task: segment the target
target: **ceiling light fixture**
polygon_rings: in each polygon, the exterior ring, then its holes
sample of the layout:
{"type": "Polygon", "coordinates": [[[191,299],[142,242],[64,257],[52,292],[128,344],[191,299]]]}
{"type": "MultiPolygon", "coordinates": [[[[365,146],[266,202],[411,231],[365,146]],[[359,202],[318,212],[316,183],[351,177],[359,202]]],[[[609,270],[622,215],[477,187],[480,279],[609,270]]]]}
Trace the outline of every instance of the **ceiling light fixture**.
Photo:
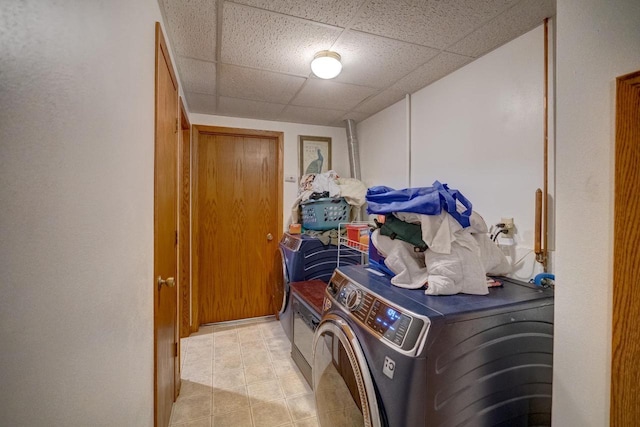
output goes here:
{"type": "Polygon", "coordinates": [[[316,76],[323,79],[331,79],[336,77],[341,71],[342,67],[340,55],[335,52],[324,50],[316,53],[311,63],[311,69],[316,76]]]}

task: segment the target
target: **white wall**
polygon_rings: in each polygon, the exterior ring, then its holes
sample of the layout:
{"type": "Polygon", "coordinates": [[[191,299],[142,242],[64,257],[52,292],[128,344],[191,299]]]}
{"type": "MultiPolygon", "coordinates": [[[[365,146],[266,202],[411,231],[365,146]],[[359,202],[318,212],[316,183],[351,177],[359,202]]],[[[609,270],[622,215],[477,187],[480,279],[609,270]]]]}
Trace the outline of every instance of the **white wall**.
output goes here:
{"type": "Polygon", "coordinates": [[[489,224],[495,224],[503,217],[514,217],[522,244],[532,248],[533,242],[535,189],[542,187],[543,179],[543,30],[542,25],[515,40],[474,61],[456,72],[436,82],[412,95],[411,117],[412,129],[412,186],[429,186],[436,179],[462,191],[467,196],[489,224]]]}
{"type": "Polygon", "coordinates": [[[408,167],[409,145],[409,132],[407,124],[409,100],[406,98],[359,123],[357,127],[359,146],[362,180],[369,187],[379,185],[383,185],[398,189],[409,187],[409,171],[408,167]]]}
{"type": "Polygon", "coordinates": [[[609,424],[612,300],[614,153],[615,129],[615,78],[640,69],[640,3],[636,0],[619,0],[611,2],[586,0],[582,1],[559,1],[557,7],[557,239],[557,278],[555,314],[553,424],[559,426],[601,427],[609,424]]]}
{"type": "MultiPolygon", "coordinates": [[[[502,217],[514,217],[517,248],[507,248],[514,261],[524,258],[513,273],[516,278],[529,279],[542,270],[533,255],[535,189],[543,187],[543,128],[544,34],[542,25],[410,96],[410,164],[406,159],[406,148],[403,143],[406,114],[405,108],[399,103],[362,122],[358,127],[362,151],[373,158],[364,162],[376,166],[362,169],[367,182],[401,188],[407,184],[404,174],[410,166],[410,182],[411,187],[430,186],[436,179],[460,190],[473,203],[474,209],[484,217],[488,225],[499,223],[502,217]]],[[[550,158],[553,162],[553,108],[550,112],[550,158]]],[[[550,169],[550,192],[553,196],[553,169],[550,169]]],[[[550,35],[550,60],[553,56],[553,35],[550,35]]],[[[552,79],[549,90],[553,94],[552,79]]]]}
{"type": "MultiPolygon", "coordinates": [[[[332,138],[332,167],[340,176],[349,177],[350,173],[346,132],[345,128],[270,121],[193,113],[189,115],[191,124],[240,128],[284,132],[284,160],[283,165],[285,177],[290,175],[299,178],[299,135],[305,135],[328,137],[332,138]]],[[[297,196],[298,183],[284,182],[283,189],[283,225],[287,225],[290,219],[291,207],[297,196]]]]}
{"type": "Polygon", "coordinates": [[[0,222],[1,241],[0,270],[0,367],[1,373],[0,424],[14,426],[116,426],[153,426],[153,237],[154,91],[155,22],[161,19],[156,0],[96,2],[56,1],[3,1],[0,19],[0,222]]]}

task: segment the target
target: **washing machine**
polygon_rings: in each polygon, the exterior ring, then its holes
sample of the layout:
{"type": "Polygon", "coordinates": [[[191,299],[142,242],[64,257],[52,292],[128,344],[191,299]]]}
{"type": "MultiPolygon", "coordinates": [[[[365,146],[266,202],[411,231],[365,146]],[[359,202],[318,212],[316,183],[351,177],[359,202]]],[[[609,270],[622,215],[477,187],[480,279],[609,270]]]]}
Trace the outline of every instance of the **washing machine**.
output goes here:
{"type": "MultiPolygon", "coordinates": [[[[282,262],[283,281],[284,291],[279,316],[283,328],[290,341],[292,336],[292,313],[290,299],[290,283],[318,279],[328,283],[338,263],[338,247],[334,245],[325,245],[319,238],[303,234],[296,234],[284,233],[280,241],[279,246],[282,262]]],[[[340,253],[340,265],[347,265],[358,264],[362,262],[362,255],[356,251],[342,249],[340,253]]]]}
{"type": "Polygon", "coordinates": [[[551,422],[553,315],[553,290],[501,277],[504,286],[490,289],[488,295],[427,296],[423,290],[402,289],[392,285],[388,277],[367,266],[347,266],[337,268],[325,292],[321,321],[314,334],[312,374],[318,419],[321,426],[457,427],[502,426],[548,426],[551,422]]]}

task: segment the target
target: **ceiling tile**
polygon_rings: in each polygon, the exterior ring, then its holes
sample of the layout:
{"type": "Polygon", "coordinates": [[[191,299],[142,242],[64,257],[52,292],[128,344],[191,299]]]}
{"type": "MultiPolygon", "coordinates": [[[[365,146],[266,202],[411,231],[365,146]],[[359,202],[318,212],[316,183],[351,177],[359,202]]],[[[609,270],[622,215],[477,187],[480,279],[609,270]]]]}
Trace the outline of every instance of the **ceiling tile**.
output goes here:
{"type": "Polygon", "coordinates": [[[479,57],[536,27],[542,24],[544,18],[554,16],[555,14],[555,0],[540,0],[538,1],[523,1],[506,12],[460,41],[447,48],[448,51],[458,53],[469,56],[479,57]]]}
{"type": "Polygon", "coordinates": [[[330,126],[336,121],[340,119],[347,111],[321,109],[317,108],[294,106],[287,106],[283,111],[278,118],[279,121],[302,123],[330,126]]]}
{"type": "Polygon", "coordinates": [[[160,0],[159,2],[163,10],[172,47],[177,55],[211,61],[216,61],[216,16],[217,0],[192,0],[188,1],[178,0],[160,0]]]}
{"type": "Polygon", "coordinates": [[[316,52],[330,48],[341,32],[339,28],[329,26],[245,6],[226,2],[224,6],[224,18],[223,18],[221,59],[224,63],[305,76],[310,75],[310,63],[316,52]]]}
{"type": "Polygon", "coordinates": [[[235,66],[224,64],[219,64],[219,95],[283,104],[287,104],[297,92],[306,80],[305,78],[235,66]]]}
{"type": "Polygon", "coordinates": [[[401,79],[391,87],[404,93],[413,93],[419,90],[452,72],[475,59],[470,57],[455,54],[446,52],[442,52],[425,64],[410,74],[401,79]]]}
{"type": "Polygon", "coordinates": [[[229,116],[251,118],[258,118],[266,120],[276,120],[278,116],[284,108],[284,105],[272,103],[240,99],[220,96],[218,100],[218,105],[217,114],[229,116]]]}
{"type": "Polygon", "coordinates": [[[342,73],[335,79],[336,81],[380,88],[385,88],[423,64],[436,55],[438,51],[430,48],[354,31],[348,31],[340,39],[336,45],[335,51],[341,55],[343,67],[342,73]]]}
{"type": "Polygon", "coordinates": [[[371,98],[366,100],[354,108],[354,111],[369,114],[373,114],[397,102],[405,97],[406,93],[395,89],[387,89],[371,98]]]}
{"type": "Polygon", "coordinates": [[[353,29],[359,30],[400,40],[441,49],[463,37],[517,2],[519,0],[415,0],[411,1],[403,0],[372,0],[363,8],[352,26],[353,29]]]}
{"type": "Polygon", "coordinates": [[[211,62],[202,61],[183,57],[177,57],[177,63],[183,87],[186,92],[193,92],[216,95],[216,64],[211,62]]]}
{"type": "Polygon", "coordinates": [[[217,107],[216,96],[206,94],[194,93],[186,92],[186,99],[189,111],[193,113],[216,114],[217,107]]]}
{"type": "Polygon", "coordinates": [[[363,100],[377,92],[377,89],[361,86],[339,83],[332,81],[317,79],[309,79],[302,89],[291,102],[292,105],[313,107],[342,110],[346,111],[351,109],[363,100]]]}
{"type": "Polygon", "coordinates": [[[293,16],[337,26],[344,27],[351,21],[356,14],[360,6],[366,0],[317,0],[313,1],[305,0],[234,0],[234,2],[293,16]]]}

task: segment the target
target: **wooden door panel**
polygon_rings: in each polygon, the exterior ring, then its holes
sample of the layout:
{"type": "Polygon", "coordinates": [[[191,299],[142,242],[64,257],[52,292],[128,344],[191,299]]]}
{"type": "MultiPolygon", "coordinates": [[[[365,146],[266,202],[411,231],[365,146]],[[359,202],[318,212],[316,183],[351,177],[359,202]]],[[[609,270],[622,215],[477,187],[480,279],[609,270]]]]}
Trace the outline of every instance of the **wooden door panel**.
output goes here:
{"type": "Polygon", "coordinates": [[[197,219],[194,229],[196,238],[197,266],[194,270],[194,287],[197,286],[198,312],[198,323],[202,324],[274,314],[273,296],[275,289],[273,268],[276,255],[278,238],[281,231],[281,189],[278,184],[281,175],[280,154],[281,136],[240,135],[232,133],[213,134],[199,132],[197,146],[197,171],[193,171],[197,191],[194,215],[197,219]],[[266,238],[271,232],[272,240],[266,238]]]}
{"type": "Polygon", "coordinates": [[[155,397],[155,425],[160,426],[167,426],[170,420],[171,410],[177,391],[176,373],[177,311],[177,296],[176,287],[164,286],[158,288],[156,280],[159,276],[165,279],[176,278],[177,262],[176,234],[177,226],[177,204],[177,137],[178,89],[165,42],[158,22],[156,28],[156,102],[154,186],[154,281],[150,284],[154,291],[154,303],[155,397]]]}
{"type": "Polygon", "coordinates": [[[640,207],[640,130],[640,71],[618,78],[617,83],[616,116],[615,198],[614,219],[614,257],[611,395],[610,426],[626,426],[637,425],[640,417],[640,396],[638,392],[638,381],[640,374],[640,295],[638,291],[640,268],[640,252],[637,248],[640,237],[640,221],[638,214],[640,207]]]}

